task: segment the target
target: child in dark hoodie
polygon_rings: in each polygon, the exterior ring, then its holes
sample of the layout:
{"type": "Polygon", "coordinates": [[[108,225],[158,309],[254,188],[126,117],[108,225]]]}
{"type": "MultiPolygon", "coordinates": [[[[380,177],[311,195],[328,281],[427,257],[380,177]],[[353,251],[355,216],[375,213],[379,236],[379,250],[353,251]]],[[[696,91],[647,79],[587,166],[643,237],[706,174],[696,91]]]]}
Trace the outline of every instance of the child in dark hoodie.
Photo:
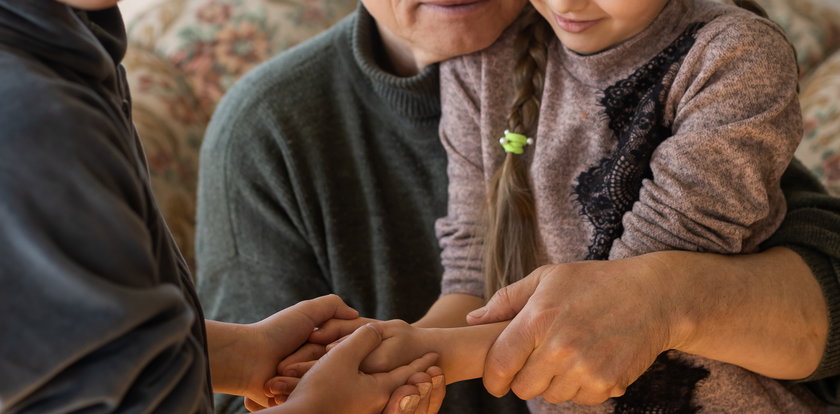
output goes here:
{"type": "MultiPolygon", "coordinates": [[[[302,345],[317,324],[331,318],[354,318],[359,315],[334,295],[300,303],[253,325],[237,325],[203,320],[189,272],[159,212],[151,191],[143,151],[132,123],[129,92],[120,62],[126,50],[125,28],[114,0],[65,0],[0,0],[0,126],[0,246],[0,412],[31,413],[81,412],[212,413],[211,391],[242,395],[267,406],[262,384],[273,374],[279,361],[302,345]]],[[[397,390],[388,409],[395,410],[403,397],[417,404],[417,386],[402,384],[432,382],[427,371],[435,356],[430,354],[387,374],[364,375],[358,369],[361,359],[381,342],[380,331],[372,327],[353,337],[354,341],[300,383],[296,392],[277,412],[329,412],[340,409],[362,412],[382,411],[392,391],[397,390]]]]}

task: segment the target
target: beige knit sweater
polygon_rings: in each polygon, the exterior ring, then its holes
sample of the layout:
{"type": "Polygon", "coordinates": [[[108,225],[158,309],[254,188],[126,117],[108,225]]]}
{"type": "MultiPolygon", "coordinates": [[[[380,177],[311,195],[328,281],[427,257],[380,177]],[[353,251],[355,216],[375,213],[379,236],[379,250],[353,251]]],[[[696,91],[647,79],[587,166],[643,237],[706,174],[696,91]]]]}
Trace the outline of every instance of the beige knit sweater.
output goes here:
{"type": "MultiPolygon", "coordinates": [[[[797,68],[793,51],[779,27],[744,10],[706,0],[671,0],[651,26],[622,44],[593,55],[582,56],[564,48],[555,38],[551,44],[536,141],[523,155],[528,163],[536,207],[541,256],[546,264],[588,259],[613,259],[670,249],[731,253],[750,252],[774,232],[786,211],[779,181],[802,135],[797,89],[797,68]]],[[[441,70],[443,113],[440,135],[448,152],[449,196],[448,215],[436,223],[444,268],[443,293],[483,294],[482,263],[474,247],[483,244],[479,234],[486,184],[505,155],[499,143],[513,96],[514,40],[519,21],[487,50],[444,63],[441,70]]],[[[697,412],[798,412],[812,408],[813,400],[778,382],[729,365],[669,351],[622,398],[594,408],[567,403],[555,406],[536,400],[529,404],[534,412],[697,412]]]]}

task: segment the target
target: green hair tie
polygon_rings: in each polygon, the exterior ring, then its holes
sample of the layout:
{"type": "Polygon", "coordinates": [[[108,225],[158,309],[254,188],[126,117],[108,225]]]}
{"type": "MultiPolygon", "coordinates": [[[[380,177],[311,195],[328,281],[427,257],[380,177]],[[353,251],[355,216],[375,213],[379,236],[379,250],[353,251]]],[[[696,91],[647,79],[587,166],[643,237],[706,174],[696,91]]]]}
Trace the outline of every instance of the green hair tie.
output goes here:
{"type": "Polygon", "coordinates": [[[529,138],[522,134],[515,133],[505,130],[504,135],[499,141],[506,153],[513,153],[519,155],[524,154],[524,146],[533,144],[533,138],[529,138]]]}

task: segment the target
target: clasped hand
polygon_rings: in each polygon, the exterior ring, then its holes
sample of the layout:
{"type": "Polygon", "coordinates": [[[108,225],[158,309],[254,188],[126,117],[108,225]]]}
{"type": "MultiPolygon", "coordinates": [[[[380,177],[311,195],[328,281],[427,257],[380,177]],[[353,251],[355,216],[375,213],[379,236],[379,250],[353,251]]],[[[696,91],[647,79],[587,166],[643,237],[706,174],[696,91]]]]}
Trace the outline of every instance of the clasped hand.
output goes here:
{"type": "Polygon", "coordinates": [[[467,320],[471,325],[483,324],[513,319],[491,347],[485,362],[483,382],[492,395],[501,396],[511,390],[523,400],[540,396],[552,404],[568,401],[589,405],[600,404],[609,398],[623,395],[627,387],[646,371],[661,352],[673,348],[669,303],[660,289],[668,289],[668,281],[659,279],[659,272],[651,272],[646,262],[632,263],[630,258],[621,263],[606,261],[595,261],[542,266],[521,280],[496,292],[487,305],[470,313],[467,320]]]}
{"type": "Polygon", "coordinates": [[[277,368],[278,376],[265,383],[265,393],[274,403],[281,404],[296,394],[301,387],[315,381],[311,378],[326,361],[338,359],[337,354],[358,346],[350,343],[359,331],[372,330],[380,335],[375,347],[367,347],[359,351],[353,359],[357,378],[339,375],[331,369],[322,371],[330,371],[331,378],[324,377],[319,380],[331,383],[326,386],[321,383],[321,388],[330,389],[331,394],[343,394],[348,389],[355,389],[359,397],[369,392],[364,382],[385,375],[380,373],[393,373],[406,366],[420,368],[406,380],[404,385],[395,389],[382,412],[389,414],[398,413],[431,414],[437,413],[445,395],[445,385],[441,368],[437,366],[424,366],[425,362],[437,354],[428,352],[427,348],[414,340],[414,329],[404,322],[397,320],[384,322],[363,318],[351,319],[333,319],[325,323],[310,335],[309,342],[281,362],[277,368]]]}

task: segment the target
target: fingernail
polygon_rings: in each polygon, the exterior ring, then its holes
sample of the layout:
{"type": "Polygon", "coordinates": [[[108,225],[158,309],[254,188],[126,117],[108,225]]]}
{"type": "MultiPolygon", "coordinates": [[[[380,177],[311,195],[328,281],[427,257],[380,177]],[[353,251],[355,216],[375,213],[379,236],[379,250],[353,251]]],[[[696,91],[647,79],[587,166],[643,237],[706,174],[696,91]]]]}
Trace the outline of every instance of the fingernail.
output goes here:
{"type": "Polygon", "coordinates": [[[432,383],[434,388],[438,388],[443,384],[444,380],[444,376],[443,375],[439,375],[432,378],[432,383]]]}
{"type": "Polygon", "coordinates": [[[417,387],[420,393],[421,398],[425,396],[431,389],[432,388],[432,384],[428,382],[424,382],[417,385],[417,387]]]}
{"type": "Polygon", "coordinates": [[[486,307],[482,307],[473,311],[468,314],[468,317],[477,318],[479,318],[483,316],[487,311],[486,307]]]}
{"type": "Polygon", "coordinates": [[[271,384],[270,389],[271,392],[276,395],[278,394],[282,394],[285,390],[285,383],[280,382],[276,382],[271,384]]]}
{"type": "Polygon", "coordinates": [[[420,401],[420,397],[417,395],[407,396],[402,398],[400,402],[400,410],[404,412],[409,412],[414,411],[417,407],[420,401]]]}

